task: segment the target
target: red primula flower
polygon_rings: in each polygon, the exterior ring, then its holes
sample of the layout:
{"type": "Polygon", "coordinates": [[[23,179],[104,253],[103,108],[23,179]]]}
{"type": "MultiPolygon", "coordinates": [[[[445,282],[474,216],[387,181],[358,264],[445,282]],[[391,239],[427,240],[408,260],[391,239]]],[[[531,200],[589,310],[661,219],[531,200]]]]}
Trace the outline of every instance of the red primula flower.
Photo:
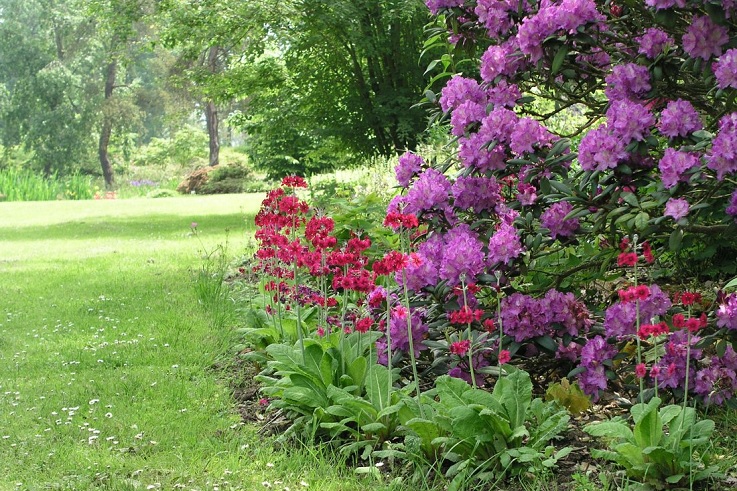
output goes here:
{"type": "Polygon", "coordinates": [[[635,266],[638,258],[636,253],[632,252],[627,253],[621,253],[618,257],[618,266],[623,267],[628,267],[635,266]]]}
{"type": "Polygon", "coordinates": [[[283,187],[302,188],[306,188],[308,187],[307,183],[303,177],[297,176],[287,176],[282,179],[281,184],[283,187]]]}
{"type": "Polygon", "coordinates": [[[467,353],[470,348],[471,344],[471,340],[464,340],[451,343],[449,349],[451,353],[456,355],[463,356],[467,353]]]}

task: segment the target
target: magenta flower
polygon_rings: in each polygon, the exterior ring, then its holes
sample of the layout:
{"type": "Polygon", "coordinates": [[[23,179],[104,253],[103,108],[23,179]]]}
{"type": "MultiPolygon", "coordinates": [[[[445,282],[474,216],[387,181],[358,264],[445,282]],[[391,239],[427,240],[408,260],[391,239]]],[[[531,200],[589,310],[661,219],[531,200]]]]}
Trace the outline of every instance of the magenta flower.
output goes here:
{"type": "Polygon", "coordinates": [[[692,153],[678,151],[672,148],[667,148],[662,159],[660,160],[658,165],[661,173],[661,179],[665,188],[669,189],[677,185],[679,181],[687,181],[687,177],[685,173],[694,168],[700,165],[699,157],[692,153]]]}
{"type": "Polygon", "coordinates": [[[728,87],[737,88],[737,49],[731,49],[726,51],[713,66],[713,71],[718,83],[718,88],[723,89],[728,87]]]}
{"type": "Polygon", "coordinates": [[[476,277],[485,269],[485,263],[483,249],[483,244],[467,224],[461,224],[447,232],[444,238],[445,248],[439,270],[439,277],[447,281],[450,286],[459,285],[463,280],[467,283],[474,282],[476,277]]]}
{"type": "Polygon", "coordinates": [[[573,206],[568,201],[560,201],[552,205],[540,215],[540,219],[541,225],[549,230],[550,234],[553,239],[559,238],[572,237],[579,228],[579,220],[575,218],[567,219],[564,218],[573,210],[573,206]]]}
{"type": "Polygon", "coordinates": [[[691,103],[685,100],[679,99],[674,101],[670,101],[661,113],[660,120],[658,124],[658,128],[662,134],[671,138],[688,136],[689,134],[702,129],[703,125],[699,116],[696,110],[691,103]]]}
{"type": "Polygon", "coordinates": [[[400,157],[397,165],[395,168],[396,181],[403,187],[407,187],[412,179],[414,177],[415,177],[426,164],[423,158],[411,152],[406,152],[400,157]]]}
{"type": "Polygon", "coordinates": [[[523,250],[520,238],[514,226],[506,222],[502,222],[497,230],[492,236],[489,241],[488,250],[488,263],[490,267],[500,264],[508,264],[519,256],[523,250]]]}
{"type": "Polygon", "coordinates": [[[688,214],[689,210],[689,204],[687,200],[683,198],[670,198],[666,204],[664,214],[664,216],[668,216],[672,217],[676,222],[683,218],[688,214]]]}
{"type": "Polygon", "coordinates": [[[486,96],[483,89],[481,88],[476,80],[459,76],[455,76],[449,80],[445,86],[441,91],[440,104],[443,111],[446,112],[457,107],[462,103],[468,100],[482,104],[486,104],[486,96]]]}
{"type": "Polygon", "coordinates": [[[692,57],[708,60],[713,56],[720,56],[722,52],[722,46],[729,41],[728,29],[723,26],[714,23],[709,16],[703,16],[695,15],[682,38],[684,51],[692,57]]]}
{"type": "Polygon", "coordinates": [[[618,65],[613,68],[612,73],[605,78],[606,85],[605,94],[612,101],[627,99],[637,100],[651,89],[650,78],[650,74],[647,67],[633,63],[618,65]]]}
{"type": "Polygon", "coordinates": [[[633,140],[640,141],[646,138],[650,133],[651,128],[655,123],[655,119],[645,106],[625,99],[612,102],[610,108],[606,111],[607,120],[607,124],[612,134],[617,137],[623,142],[628,143],[633,140]]]}
{"type": "Polygon", "coordinates": [[[655,59],[659,55],[664,52],[665,49],[674,45],[674,40],[666,32],[656,28],[648,28],[643,35],[634,39],[639,43],[638,53],[642,54],[651,59],[655,59]]]}
{"type": "Polygon", "coordinates": [[[707,157],[707,167],[715,171],[717,175],[717,179],[721,181],[727,174],[731,174],[737,171],[737,113],[732,113],[722,117],[719,123],[719,130],[717,135],[712,142],[712,148],[710,153],[707,157]]]}
{"type": "Polygon", "coordinates": [[[624,144],[621,139],[611,134],[606,125],[602,125],[586,134],[582,139],[579,145],[579,162],[582,168],[589,171],[598,170],[602,171],[611,168],[615,168],[623,160],[627,157],[624,144]]]}
{"type": "Polygon", "coordinates": [[[451,116],[451,133],[456,136],[463,136],[466,132],[467,126],[474,123],[479,123],[486,115],[486,106],[470,100],[467,100],[460,104],[453,112],[451,116]]]}

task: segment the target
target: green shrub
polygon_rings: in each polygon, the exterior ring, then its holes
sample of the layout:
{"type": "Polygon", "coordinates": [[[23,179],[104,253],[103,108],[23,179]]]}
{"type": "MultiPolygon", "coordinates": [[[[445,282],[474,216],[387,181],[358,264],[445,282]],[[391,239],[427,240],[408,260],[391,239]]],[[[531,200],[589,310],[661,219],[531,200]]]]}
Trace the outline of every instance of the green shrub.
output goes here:
{"type": "Polygon", "coordinates": [[[223,165],[218,168],[209,174],[207,181],[196,191],[200,194],[230,194],[241,193],[245,191],[245,182],[250,179],[252,175],[252,171],[248,168],[239,164],[233,165],[223,165]]]}
{"type": "Polygon", "coordinates": [[[159,189],[155,189],[150,192],[145,196],[148,198],[165,198],[178,196],[178,194],[175,190],[169,189],[165,189],[161,188],[159,189]]]}

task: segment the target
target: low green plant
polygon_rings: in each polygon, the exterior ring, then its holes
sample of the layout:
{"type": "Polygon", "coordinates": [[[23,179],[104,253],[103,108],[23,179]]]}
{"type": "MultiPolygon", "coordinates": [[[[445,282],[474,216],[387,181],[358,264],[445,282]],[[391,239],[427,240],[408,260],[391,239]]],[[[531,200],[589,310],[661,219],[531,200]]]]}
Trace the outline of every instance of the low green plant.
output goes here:
{"type": "Polygon", "coordinates": [[[473,482],[495,482],[509,476],[518,476],[528,473],[538,474],[555,466],[556,462],[572,451],[569,447],[557,450],[549,443],[568,427],[569,414],[555,404],[532,398],[532,384],[528,373],[515,368],[505,367],[506,374],[500,377],[491,392],[471,387],[463,380],[444,375],[437,379],[434,391],[424,394],[424,418],[415,417],[420,412],[413,409],[411,400],[399,414],[406,419],[402,422],[411,432],[412,445],[419,446],[426,455],[433,455],[451,464],[444,473],[451,480],[448,490],[463,489],[473,482]]]}
{"type": "Polygon", "coordinates": [[[708,419],[698,420],[695,408],[678,405],[669,405],[660,407],[662,400],[655,397],[647,403],[635,404],[630,410],[633,426],[621,417],[588,425],[583,429],[590,435],[601,438],[607,442],[609,450],[592,450],[593,457],[602,458],[615,462],[624,468],[628,476],[640,482],[643,489],[662,489],[717,477],[719,473],[717,465],[710,465],[710,439],[715,426],[713,421],[708,419]]]}
{"type": "Polygon", "coordinates": [[[296,436],[312,439],[327,437],[339,441],[362,439],[370,441],[387,439],[397,425],[381,419],[386,415],[387,408],[397,401],[388,401],[390,382],[386,376],[378,372],[387,370],[376,364],[376,355],[372,348],[380,334],[372,332],[366,333],[354,332],[350,334],[335,332],[318,339],[304,339],[304,352],[299,341],[293,345],[278,343],[268,345],[265,351],[269,358],[266,369],[255,378],[262,386],[262,391],[271,401],[272,406],[286,411],[292,421],[290,428],[284,433],[284,437],[296,436]]]}
{"type": "Polygon", "coordinates": [[[9,167],[0,171],[0,195],[4,195],[6,201],[46,201],[66,199],[76,200],[91,199],[94,194],[94,188],[91,177],[76,173],[66,176],[59,176],[55,174],[49,177],[45,177],[40,174],[27,169],[9,167]]]}

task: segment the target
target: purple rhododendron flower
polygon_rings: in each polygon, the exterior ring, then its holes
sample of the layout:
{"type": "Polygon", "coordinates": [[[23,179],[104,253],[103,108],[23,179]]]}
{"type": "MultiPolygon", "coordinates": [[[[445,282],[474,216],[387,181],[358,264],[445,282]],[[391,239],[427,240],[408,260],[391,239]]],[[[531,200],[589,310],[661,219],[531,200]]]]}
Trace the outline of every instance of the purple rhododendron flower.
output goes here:
{"type": "Polygon", "coordinates": [[[653,7],[657,10],[666,9],[676,6],[680,8],[684,8],[686,4],[686,0],[645,0],[646,5],[653,7]]]}
{"type": "Polygon", "coordinates": [[[639,43],[638,53],[642,54],[651,59],[655,59],[659,55],[664,52],[665,48],[674,45],[674,39],[661,29],[655,28],[648,28],[643,35],[634,39],[639,43]]]}
{"type": "MultiPolygon", "coordinates": [[[[470,384],[472,383],[472,378],[467,366],[467,356],[462,360],[464,366],[458,365],[448,371],[448,375],[455,378],[459,378],[470,384]]],[[[488,360],[484,355],[484,353],[478,352],[472,356],[474,370],[476,374],[476,384],[483,387],[483,378],[479,376],[478,370],[485,367],[488,367],[490,364],[488,360]]]]}
{"type": "Polygon", "coordinates": [[[607,125],[613,135],[619,138],[623,142],[628,143],[633,140],[640,141],[644,140],[649,134],[652,127],[655,123],[655,118],[645,106],[625,99],[623,100],[614,101],[606,113],[607,121],[607,125]]]}
{"type": "Polygon", "coordinates": [[[469,124],[480,122],[486,115],[486,105],[468,100],[460,104],[453,112],[451,116],[451,131],[454,136],[462,136],[466,133],[466,129],[469,124]]]}
{"type": "Polygon", "coordinates": [[[689,203],[686,199],[682,198],[670,198],[665,206],[664,216],[672,217],[676,221],[677,221],[683,218],[688,214],[689,210],[689,203]]]}
{"type": "Polygon", "coordinates": [[[490,237],[488,248],[488,263],[490,267],[500,264],[507,264],[520,255],[523,250],[520,238],[515,227],[511,223],[502,222],[494,234],[490,237]]]}
{"type": "Polygon", "coordinates": [[[491,148],[486,147],[489,141],[485,135],[480,133],[474,133],[468,138],[463,138],[459,139],[460,148],[458,154],[461,161],[466,168],[473,167],[483,172],[490,170],[501,170],[505,168],[507,156],[505,149],[502,145],[496,145],[491,148]]]}
{"type": "Polygon", "coordinates": [[[658,128],[662,134],[671,138],[688,136],[689,134],[702,129],[703,125],[699,116],[696,110],[690,102],[680,99],[674,101],[670,101],[661,113],[658,128]]]}
{"type": "Polygon", "coordinates": [[[722,52],[722,46],[729,41],[729,36],[727,28],[714,23],[709,16],[703,16],[695,15],[683,36],[682,41],[684,51],[692,57],[708,60],[713,56],[720,56],[722,52]]]}
{"type": "Polygon", "coordinates": [[[488,102],[496,106],[512,108],[516,106],[518,101],[522,96],[522,95],[518,86],[514,84],[509,84],[505,81],[502,81],[494,87],[488,90],[488,102]]]}
{"type": "Polygon", "coordinates": [[[626,63],[628,64],[617,65],[613,68],[612,73],[605,78],[606,85],[605,94],[612,101],[627,99],[637,100],[651,89],[650,78],[648,67],[633,63],[626,63]]]}
{"type": "Polygon", "coordinates": [[[510,137],[510,147],[513,153],[519,156],[525,153],[534,153],[533,145],[541,148],[550,144],[554,138],[552,134],[542,125],[538,121],[528,117],[525,117],[518,120],[510,137]]]}
{"type": "Polygon", "coordinates": [[[531,206],[536,202],[537,198],[537,189],[532,185],[528,183],[520,182],[517,187],[518,193],[516,196],[516,198],[522,206],[531,206]]]}
{"type": "Polygon", "coordinates": [[[464,0],[426,0],[426,5],[433,15],[436,15],[441,9],[457,7],[461,7],[465,3],[464,0]]]}
{"type": "Polygon", "coordinates": [[[725,211],[727,214],[733,216],[736,220],[737,218],[737,188],[732,194],[730,199],[730,203],[727,207],[725,211]]]}
{"type": "Polygon", "coordinates": [[[680,181],[687,181],[688,179],[685,173],[694,168],[699,166],[700,162],[698,156],[692,153],[678,151],[672,148],[667,148],[663,156],[658,165],[661,175],[661,179],[665,188],[669,189],[675,186],[680,181]]]}
{"type": "Polygon", "coordinates": [[[731,345],[727,345],[724,355],[721,357],[715,356],[711,357],[709,365],[696,373],[694,389],[694,392],[702,396],[707,404],[714,404],[721,405],[725,401],[732,398],[737,392],[737,354],[734,350],[731,345]]]}
{"type": "Polygon", "coordinates": [[[625,150],[625,145],[620,139],[613,135],[605,125],[602,125],[597,128],[588,132],[582,139],[579,145],[579,163],[584,170],[598,170],[602,171],[611,168],[615,168],[623,160],[628,156],[625,150]]]}
{"type": "Polygon", "coordinates": [[[395,174],[397,182],[403,187],[407,187],[414,176],[416,176],[426,164],[423,158],[411,152],[407,152],[400,156],[397,165],[395,168],[395,174]]]}
{"type": "Polygon", "coordinates": [[[737,88],[737,49],[731,49],[726,51],[713,66],[713,71],[718,83],[718,88],[723,89],[728,87],[737,88]]]}
{"type": "Polygon", "coordinates": [[[433,168],[429,168],[422,173],[409,190],[406,196],[406,205],[404,209],[404,213],[413,213],[417,214],[423,211],[427,211],[434,208],[443,209],[447,204],[451,184],[448,180],[446,176],[433,168]]]}
{"type": "MultiPolygon", "coordinates": [[[[690,337],[690,360],[696,360],[701,358],[702,350],[695,348],[701,338],[697,336],[692,335],[686,330],[679,330],[671,334],[665,344],[665,352],[658,365],[660,368],[658,383],[660,387],[667,387],[674,388],[683,387],[685,381],[688,349],[690,337]]],[[[694,367],[690,365],[689,373],[689,377],[692,381],[696,373],[694,367]]]]}
{"type": "Polygon", "coordinates": [[[474,11],[478,18],[478,22],[484,26],[487,30],[487,35],[493,38],[509,31],[512,25],[510,13],[516,13],[518,3],[514,2],[495,0],[478,0],[474,11]]]}
{"type": "Polygon", "coordinates": [[[495,178],[477,177],[459,177],[453,185],[451,189],[452,194],[455,199],[454,206],[460,209],[467,209],[471,208],[476,213],[486,210],[493,210],[501,198],[500,193],[500,187],[495,178]]]}
{"type": "MultiPolygon", "coordinates": [[[[404,307],[399,307],[392,310],[389,326],[390,330],[392,353],[397,350],[405,352],[409,352],[409,340],[407,312],[404,307]]],[[[423,315],[419,310],[413,309],[409,315],[414,352],[415,356],[419,356],[420,352],[427,349],[423,342],[428,330],[428,326],[423,321],[423,315]]],[[[385,365],[387,364],[387,342],[386,337],[383,337],[376,342],[378,362],[385,365]]]]}
{"type": "Polygon", "coordinates": [[[573,206],[568,202],[562,201],[553,204],[541,214],[540,219],[541,225],[549,230],[552,239],[569,237],[573,236],[579,227],[579,220],[575,218],[565,220],[565,217],[573,210],[573,206]]]}
{"type": "Polygon", "coordinates": [[[436,261],[418,251],[419,261],[410,261],[408,265],[402,270],[395,274],[395,280],[399,286],[404,286],[404,278],[406,281],[408,290],[419,292],[422,288],[435,285],[438,280],[438,265],[436,261]]]}
{"type": "Polygon", "coordinates": [[[518,30],[517,38],[521,52],[530,57],[532,63],[537,63],[543,54],[542,45],[546,38],[559,32],[564,32],[570,34],[576,34],[579,27],[591,23],[603,22],[605,18],[596,8],[596,4],[590,0],[563,0],[555,6],[548,3],[543,3],[537,14],[524,19],[518,30]]]}
{"type": "Polygon", "coordinates": [[[711,152],[707,157],[707,167],[713,170],[717,173],[717,180],[724,180],[725,175],[737,172],[737,112],[723,116],[719,122],[719,130],[717,136],[713,139],[711,152]]]}
{"type": "MultiPolygon", "coordinates": [[[[617,302],[607,308],[603,325],[607,336],[619,338],[636,335],[637,305],[635,302],[617,302]]],[[[650,323],[655,317],[664,315],[672,305],[668,296],[662,291],[658,285],[654,284],[649,286],[650,294],[646,300],[639,301],[639,314],[641,324],[645,324],[650,323]]]]}
{"type": "Polygon", "coordinates": [[[502,299],[501,314],[503,330],[507,334],[513,337],[516,342],[524,342],[542,335],[551,335],[560,336],[562,330],[574,336],[588,332],[593,322],[587,309],[572,293],[564,293],[551,289],[542,298],[535,298],[520,293],[516,293],[502,299]]]}
{"type": "Polygon", "coordinates": [[[585,394],[592,396],[592,400],[598,400],[598,394],[600,390],[606,390],[607,386],[606,368],[603,362],[607,360],[611,360],[617,353],[617,348],[613,345],[609,345],[603,337],[599,336],[593,338],[588,340],[581,350],[581,364],[586,370],[578,375],[578,382],[580,387],[585,394]]]}
{"type": "Polygon", "coordinates": [[[723,303],[719,307],[716,313],[717,320],[716,325],[719,327],[725,327],[731,330],[737,330],[737,293],[732,293],[724,299],[723,303]]]}
{"type": "Polygon", "coordinates": [[[478,238],[477,234],[471,230],[467,224],[460,224],[448,232],[444,238],[444,249],[443,258],[439,270],[439,277],[447,281],[450,286],[458,285],[462,282],[469,283],[475,282],[477,276],[485,269],[485,259],[483,249],[483,244],[478,238]]]}
{"type": "Polygon", "coordinates": [[[486,95],[483,89],[481,88],[476,80],[467,78],[460,76],[453,76],[441,91],[441,95],[439,102],[443,111],[446,112],[457,107],[462,103],[468,100],[481,104],[486,104],[486,95]]]}
{"type": "Polygon", "coordinates": [[[495,107],[482,121],[479,131],[479,135],[483,136],[485,144],[493,140],[499,142],[510,143],[512,134],[519,120],[519,116],[512,110],[502,107],[495,107]]]}
{"type": "Polygon", "coordinates": [[[516,43],[512,42],[507,42],[500,45],[493,45],[488,48],[481,57],[480,74],[483,81],[491,83],[499,76],[511,76],[515,74],[520,63],[515,63],[512,57],[517,48],[516,43]]]}

